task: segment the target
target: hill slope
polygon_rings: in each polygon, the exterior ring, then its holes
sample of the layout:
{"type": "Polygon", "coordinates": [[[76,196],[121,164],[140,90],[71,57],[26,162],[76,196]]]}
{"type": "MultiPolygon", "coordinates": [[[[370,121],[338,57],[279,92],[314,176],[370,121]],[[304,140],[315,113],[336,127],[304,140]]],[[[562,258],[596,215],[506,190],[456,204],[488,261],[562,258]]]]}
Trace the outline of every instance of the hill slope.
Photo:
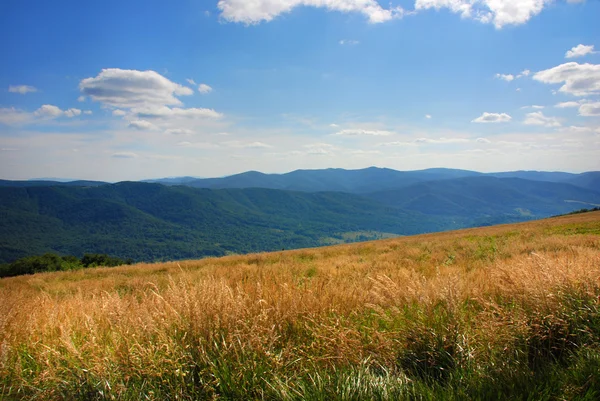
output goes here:
{"type": "Polygon", "coordinates": [[[55,252],[80,256],[85,252],[104,253],[119,257],[145,261],[222,255],[233,252],[238,253],[317,246],[333,241],[343,241],[342,233],[370,231],[405,235],[459,227],[447,219],[437,219],[388,207],[355,195],[339,193],[306,193],[260,189],[207,190],[184,187],[171,187],[155,184],[125,182],[95,187],[55,187],[0,188],[0,262],[8,262],[20,257],[47,252],[55,252]]]}
{"type": "Polygon", "coordinates": [[[530,398],[592,400],[600,393],[598,374],[600,366],[600,252],[600,211],[525,223],[321,248],[170,263],[40,274],[0,280],[0,341],[3,359],[0,364],[0,394],[7,399],[78,399],[161,400],[165,399],[376,400],[477,400],[530,398]]]}

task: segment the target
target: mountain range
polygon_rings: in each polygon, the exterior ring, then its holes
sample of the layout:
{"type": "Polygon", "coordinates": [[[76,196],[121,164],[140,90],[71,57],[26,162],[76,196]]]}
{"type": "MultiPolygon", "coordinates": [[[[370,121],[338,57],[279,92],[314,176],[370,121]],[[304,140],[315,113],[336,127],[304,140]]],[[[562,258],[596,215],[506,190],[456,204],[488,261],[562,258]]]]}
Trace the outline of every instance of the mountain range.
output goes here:
{"type": "Polygon", "coordinates": [[[579,174],[525,171],[485,174],[467,170],[435,169],[416,171],[399,171],[388,169],[368,168],[360,170],[327,169],[323,170],[299,170],[285,174],[265,174],[253,171],[222,178],[201,179],[189,177],[148,180],[157,182],[122,182],[113,184],[96,181],[55,182],[51,181],[0,181],[0,263],[10,262],[21,257],[48,252],[80,256],[87,252],[102,253],[142,261],[169,260],[315,246],[343,242],[536,219],[600,205],[600,171],[579,174]]]}

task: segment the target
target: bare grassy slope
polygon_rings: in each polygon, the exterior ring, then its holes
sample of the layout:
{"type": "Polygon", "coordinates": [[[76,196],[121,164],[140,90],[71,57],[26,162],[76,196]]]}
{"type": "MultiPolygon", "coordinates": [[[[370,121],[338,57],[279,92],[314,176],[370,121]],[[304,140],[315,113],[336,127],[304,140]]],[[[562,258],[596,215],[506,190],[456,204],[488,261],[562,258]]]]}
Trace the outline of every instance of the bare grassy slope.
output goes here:
{"type": "Polygon", "coordinates": [[[407,399],[524,399],[535,393],[535,399],[596,399],[600,392],[600,211],[533,222],[313,249],[171,263],[34,275],[0,280],[0,397],[34,399],[407,399]]]}

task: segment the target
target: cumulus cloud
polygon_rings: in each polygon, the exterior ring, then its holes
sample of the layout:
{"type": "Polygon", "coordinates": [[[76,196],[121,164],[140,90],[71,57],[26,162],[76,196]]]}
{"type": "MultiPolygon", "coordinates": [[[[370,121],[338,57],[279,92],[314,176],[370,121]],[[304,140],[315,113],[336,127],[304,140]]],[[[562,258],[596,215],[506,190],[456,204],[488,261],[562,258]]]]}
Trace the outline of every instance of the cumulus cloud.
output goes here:
{"type": "Polygon", "coordinates": [[[27,85],[10,85],[8,89],[9,92],[14,93],[25,94],[30,93],[37,92],[37,88],[27,85]]]}
{"type": "Polygon", "coordinates": [[[374,130],[354,129],[346,129],[339,131],[332,135],[341,136],[388,136],[393,134],[392,132],[383,130],[374,130]]]}
{"type": "Polygon", "coordinates": [[[510,74],[502,74],[498,73],[494,76],[498,79],[500,79],[509,82],[513,81],[515,79],[514,75],[510,74]]]}
{"type": "Polygon", "coordinates": [[[537,72],[533,77],[535,80],[549,84],[559,84],[564,82],[564,85],[560,87],[559,92],[567,93],[577,96],[583,96],[600,93],[600,65],[592,64],[580,64],[576,62],[568,62],[549,69],[537,72]]]}
{"type": "Polygon", "coordinates": [[[155,125],[147,121],[143,120],[134,120],[136,121],[131,121],[128,125],[129,128],[140,130],[153,130],[157,128],[155,125]]]}
{"type": "Polygon", "coordinates": [[[256,0],[252,1],[244,0],[219,0],[217,6],[221,12],[221,18],[227,21],[248,24],[256,24],[264,21],[267,22],[272,20],[282,14],[290,12],[295,8],[301,6],[306,6],[324,8],[330,11],[335,11],[349,13],[351,12],[360,13],[366,16],[370,23],[381,23],[396,18],[401,18],[404,14],[404,10],[400,7],[382,8],[376,0],[256,0]]]}
{"type": "MultiPolygon", "coordinates": [[[[64,111],[63,113],[66,117],[70,118],[81,115],[82,113],[81,109],[71,108],[69,109],[64,111]]],[[[91,114],[89,113],[85,112],[87,113],[85,114],[91,114]]]]}
{"type": "Polygon", "coordinates": [[[545,107],[546,106],[536,105],[532,105],[528,106],[524,106],[520,108],[522,109],[544,109],[545,107]]]}
{"type": "Polygon", "coordinates": [[[430,119],[433,117],[431,115],[427,114],[425,116],[426,119],[430,119]]]}
{"type": "Polygon", "coordinates": [[[37,110],[34,113],[35,116],[43,118],[56,118],[62,115],[63,111],[58,107],[53,105],[47,105],[47,104],[42,106],[37,110]]]}
{"type": "Polygon", "coordinates": [[[102,70],[97,76],[84,79],[79,84],[80,91],[91,99],[112,107],[123,108],[174,105],[182,105],[177,96],[193,95],[193,91],[189,88],[173,82],[154,71],[123,70],[116,68],[102,70]]]}
{"type": "Polygon", "coordinates": [[[13,108],[0,108],[0,123],[11,125],[31,124],[32,123],[56,119],[62,117],[72,118],[81,115],[82,113],[87,114],[91,114],[91,111],[82,112],[80,109],[72,108],[66,110],[62,110],[58,107],[54,105],[45,104],[33,112],[28,112],[13,108]]]}
{"type": "Polygon", "coordinates": [[[198,92],[202,94],[207,94],[213,91],[213,88],[210,86],[206,84],[203,83],[198,86],[198,92]]]}
{"type": "Polygon", "coordinates": [[[594,50],[594,45],[586,45],[580,44],[571,49],[571,50],[567,51],[564,57],[568,59],[573,58],[582,57],[586,55],[595,53],[594,50]]]}
{"type": "Polygon", "coordinates": [[[590,103],[582,104],[579,108],[579,114],[582,116],[600,116],[600,102],[596,102],[594,103],[590,103]]]}
{"type": "Polygon", "coordinates": [[[116,109],[112,111],[112,115],[115,116],[124,116],[128,113],[124,111],[119,109],[116,109]]]}
{"type": "Polygon", "coordinates": [[[581,103],[573,101],[569,101],[567,102],[562,102],[558,103],[553,107],[560,108],[572,108],[579,107],[581,103]]]}
{"type": "Polygon", "coordinates": [[[461,17],[474,19],[484,23],[493,23],[496,28],[501,28],[506,25],[518,25],[526,23],[534,16],[540,13],[549,0],[416,0],[415,5],[415,10],[419,10],[434,9],[438,10],[444,8],[461,15],[461,17]]]}
{"type": "Polygon", "coordinates": [[[546,116],[541,112],[534,112],[526,114],[526,118],[523,124],[530,125],[537,125],[547,127],[557,127],[562,126],[560,122],[556,117],[552,117],[546,116]]]}
{"type": "Polygon", "coordinates": [[[518,74],[516,78],[527,77],[530,75],[531,71],[527,69],[523,70],[520,74],[518,74]]]}
{"type": "Polygon", "coordinates": [[[478,123],[498,123],[507,122],[511,121],[512,117],[509,115],[505,113],[492,113],[484,112],[481,116],[471,121],[471,122],[478,123]]]}

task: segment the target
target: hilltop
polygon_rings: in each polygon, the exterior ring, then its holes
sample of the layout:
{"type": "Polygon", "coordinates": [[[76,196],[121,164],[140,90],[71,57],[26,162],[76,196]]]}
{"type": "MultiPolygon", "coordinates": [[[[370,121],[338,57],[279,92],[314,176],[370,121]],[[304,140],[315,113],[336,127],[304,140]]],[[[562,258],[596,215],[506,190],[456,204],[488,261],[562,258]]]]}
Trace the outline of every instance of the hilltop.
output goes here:
{"type": "Polygon", "coordinates": [[[274,399],[391,400],[414,399],[531,399],[595,399],[600,392],[600,281],[600,211],[529,222],[310,249],[56,273],[46,273],[0,280],[0,345],[0,393],[4,398],[41,399],[274,399]]]}

